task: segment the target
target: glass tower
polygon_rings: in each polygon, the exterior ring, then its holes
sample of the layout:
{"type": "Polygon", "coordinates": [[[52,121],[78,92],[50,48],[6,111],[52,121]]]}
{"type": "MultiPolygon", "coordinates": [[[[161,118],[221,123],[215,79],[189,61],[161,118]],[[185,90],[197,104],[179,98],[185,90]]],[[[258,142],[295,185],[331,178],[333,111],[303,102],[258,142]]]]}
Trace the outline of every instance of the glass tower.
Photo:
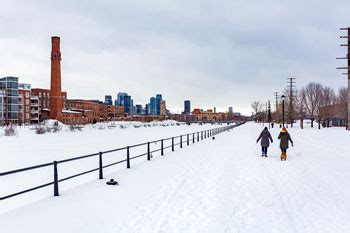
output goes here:
{"type": "Polygon", "coordinates": [[[0,78],[0,89],[2,92],[0,99],[1,99],[1,108],[0,113],[2,120],[1,124],[7,124],[12,123],[17,124],[18,122],[19,101],[18,82],[18,78],[16,77],[10,77],[12,76],[8,77],[0,78]]]}

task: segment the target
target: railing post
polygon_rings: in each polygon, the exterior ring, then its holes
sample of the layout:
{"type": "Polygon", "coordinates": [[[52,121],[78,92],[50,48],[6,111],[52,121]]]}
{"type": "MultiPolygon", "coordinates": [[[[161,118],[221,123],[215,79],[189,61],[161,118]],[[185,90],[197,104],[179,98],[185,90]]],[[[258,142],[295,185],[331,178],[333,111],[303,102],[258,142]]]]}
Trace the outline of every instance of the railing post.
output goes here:
{"type": "Polygon", "coordinates": [[[163,142],[163,138],[161,141],[161,154],[163,157],[164,153],[163,142]]]}
{"type": "Polygon", "coordinates": [[[130,167],[130,149],[128,145],[127,147],[127,169],[131,168],[130,167]]]}
{"type": "Polygon", "coordinates": [[[172,137],[172,151],[174,151],[174,137],[172,137]]]}
{"type": "Polygon", "coordinates": [[[189,145],[189,134],[187,134],[187,145],[189,145]]]}
{"type": "Polygon", "coordinates": [[[151,160],[150,151],[150,142],[148,142],[147,145],[147,160],[150,161],[151,160]]]}
{"type": "Polygon", "coordinates": [[[193,137],[192,140],[194,144],[195,142],[195,133],[193,133],[193,137]]]}
{"type": "Polygon", "coordinates": [[[204,139],[208,138],[207,137],[207,130],[205,130],[204,133],[204,139]]]}
{"type": "Polygon", "coordinates": [[[182,135],[180,135],[180,148],[184,147],[182,145],[182,135]]]}
{"type": "Polygon", "coordinates": [[[203,131],[201,131],[201,140],[203,140],[203,131]]]}
{"type": "Polygon", "coordinates": [[[54,196],[59,196],[58,178],[58,174],[57,161],[55,161],[53,162],[54,170],[54,196]]]}
{"type": "Polygon", "coordinates": [[[102,156],[102,152],[99,152],[99,179],[103,179],[103,165],[102,156]]]}

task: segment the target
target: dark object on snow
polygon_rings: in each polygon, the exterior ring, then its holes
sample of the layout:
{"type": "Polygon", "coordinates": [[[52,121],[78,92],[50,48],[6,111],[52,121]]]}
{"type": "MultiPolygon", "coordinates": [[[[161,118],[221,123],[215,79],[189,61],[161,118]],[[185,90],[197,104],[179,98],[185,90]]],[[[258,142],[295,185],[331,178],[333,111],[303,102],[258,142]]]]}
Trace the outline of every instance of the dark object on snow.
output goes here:
{"type": "Polygon", "coordinates": [[[111,180],[105,183],[108,185],[119,185],[119,183],[113,179],[109,179],[111,180]]]}
{"type": "Polygon", "coordinates": [[[212,137],[213,140],[215,140],[215,137],[212,137]]]}

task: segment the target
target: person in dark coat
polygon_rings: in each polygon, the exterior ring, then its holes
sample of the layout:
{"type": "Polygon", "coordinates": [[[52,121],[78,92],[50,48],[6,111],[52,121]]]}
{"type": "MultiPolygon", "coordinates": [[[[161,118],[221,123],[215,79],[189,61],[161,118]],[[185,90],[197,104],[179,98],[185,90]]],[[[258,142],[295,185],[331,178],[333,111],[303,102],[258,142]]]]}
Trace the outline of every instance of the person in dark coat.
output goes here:
{"type": "Polygon", "coordinates": [[[270,140],[272,144],[273,142],[273,140],[271,136],[270,132],[269,132],[267,127],[265,127],[263,131],[261,133],[258,139],[257,140],[257,144],[261,139],[262,155],[263,156],[267,157],[267,150],[270,144],[270,140]]]}
{"type": "Polygon", "coordinates": [[[286,160],[286,152],[289,147],[289,142],[291,142],[291,145],[294,146],[290,135],[287,131],[286,128],[283,127],[281,132],[280,133],[278,137],[278,139],[280,139],[281,158],[281,160],[286,160]]]}

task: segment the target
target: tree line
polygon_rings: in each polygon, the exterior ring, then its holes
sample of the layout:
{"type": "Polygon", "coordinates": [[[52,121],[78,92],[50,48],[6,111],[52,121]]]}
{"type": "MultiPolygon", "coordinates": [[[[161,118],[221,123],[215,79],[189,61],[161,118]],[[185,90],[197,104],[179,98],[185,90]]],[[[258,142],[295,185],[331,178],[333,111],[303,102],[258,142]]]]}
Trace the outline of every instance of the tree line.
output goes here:
{"type": "MultiPolygon", "coordinates": [[[[281,94],[285,96],[284,103],[285,123],[290,124],[292,128],[295,120],[300,120],[300,127],[304,128],[304,119],[308,119],[311,120],[311,127],[314,127],[314,122],[317,122],[320,129],[322,124],[325,128],[330,126],[331,119],[335,117],[341,121],[346,125],[347,117],[347,95],[348,91],[346,87],[342,87],[336,90],[329,86],[323,86],[321,83],[311,82],[299,89],[295,89],[291,92],[288,88],[284,89],[281,94]]],[[[275,104],[274,111],[269,111],[268,105],[259,101],[255,101],[250,105],[254,112],[254,120],[258,122],[269,122],[282,123],[282,101],[280,97],[275,104]]]]}

